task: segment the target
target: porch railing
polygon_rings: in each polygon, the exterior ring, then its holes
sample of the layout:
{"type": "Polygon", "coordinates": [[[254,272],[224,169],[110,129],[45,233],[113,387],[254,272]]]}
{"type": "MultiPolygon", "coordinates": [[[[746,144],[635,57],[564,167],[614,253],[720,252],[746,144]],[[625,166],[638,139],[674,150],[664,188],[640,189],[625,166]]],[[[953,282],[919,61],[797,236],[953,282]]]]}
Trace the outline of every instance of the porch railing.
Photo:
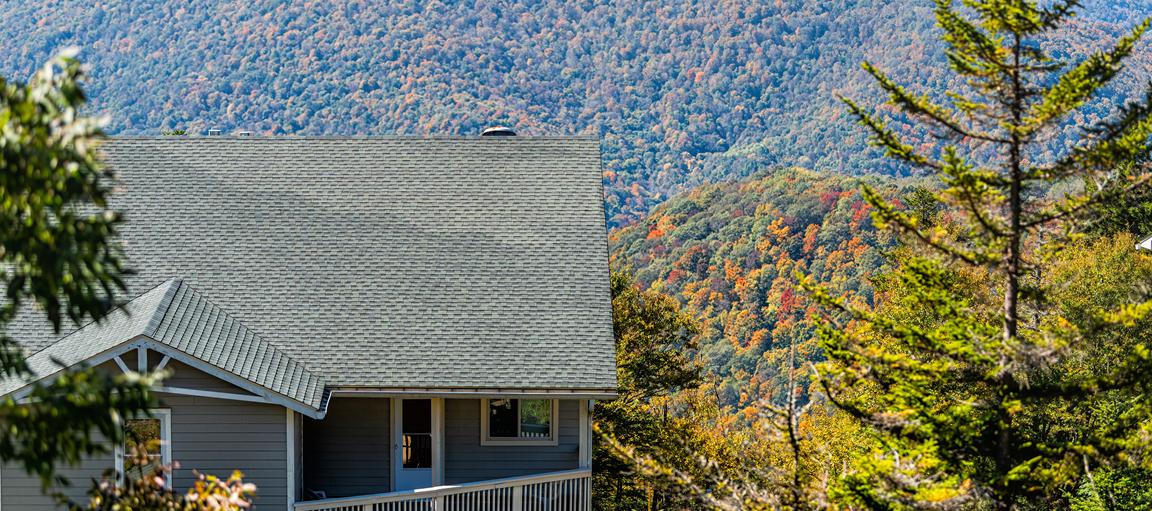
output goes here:
{"type": "Polygon", "coordinates": [[[294,511],[591,511],[591,469],[579,469],[528,476],[489,480],[462,484],[344,498],[336,498],[296,503],[294,511]]]}

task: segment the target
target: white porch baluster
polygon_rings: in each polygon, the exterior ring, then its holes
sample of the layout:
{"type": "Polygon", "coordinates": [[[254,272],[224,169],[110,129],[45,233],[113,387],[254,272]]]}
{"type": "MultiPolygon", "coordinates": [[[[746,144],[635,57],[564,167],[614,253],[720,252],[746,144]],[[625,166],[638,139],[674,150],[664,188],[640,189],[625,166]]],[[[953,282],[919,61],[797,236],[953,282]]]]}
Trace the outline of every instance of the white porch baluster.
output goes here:
{"type": "Polygon", "coordinates": [[[565,511],[572,510],[591,511],[591,469],[574,470],[461,484],[356,497],[328,499],[295,503],[294,511],[565,511]]]}
{"type": "Polygon", "coordinates": [[[511,511],[524,511],[524,486],[519,485],[512,487],[512,502],[511,511]]]}

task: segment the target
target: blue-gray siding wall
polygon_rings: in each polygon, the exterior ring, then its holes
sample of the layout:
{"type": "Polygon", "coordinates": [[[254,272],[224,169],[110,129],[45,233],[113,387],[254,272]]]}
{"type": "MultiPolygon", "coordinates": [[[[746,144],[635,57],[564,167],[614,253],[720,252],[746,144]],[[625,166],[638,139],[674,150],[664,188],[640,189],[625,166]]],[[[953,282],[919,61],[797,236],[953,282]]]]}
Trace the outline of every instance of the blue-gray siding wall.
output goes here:
{"type": "Polygon", "coordinates": [[[285,408],[275,405],[185,396],[166,396],[163,400],[171,410],[172,430],[172,456],[182,467],[174,473],[174,486],[182,491],[189,487],[194,480],[193,470],[226,478],[235,470],[243,472],[245,481],[255,484],[257,488],[256,509],[287,509],[288,471],[287,413],[285,408]]]}
{"type": "Polygon", "coordinates": [[[559,441],[557,446],[480,446],[480,399],[445,399],[445,480],[448,485],[497,478],[527,475],[579,468],[579,400],[559,400],[559,441]]]}
{"type": "MultiPolygon", "coordinates": [[[[244,472],[246,481],[258,486],[257,509],[287,509],[287,413],[284,407],[266,404],[175,395],[161,395],[162,406],[171,410],[172,432],[172,456],[183,467],[174,474],[174,485],[183,492],[193,481],[193,469],[226,478],[235,468],[244,472]]],[[[0,508],[4,511],[47,511],[56,509],[51,499],[40,494],[38,482],[15,467],[7,466],[0,473],[0,508]]],[[[106,455],[63,470],[73,485],[64,492],[73,499],[82,499],[94,478],[98,478],[105,470],[114,466],[113,455],[106,455]]],[[[241,392],[227,384],[187,366],[172,361],[167,367],[174,372],[166,386],[241,392]]],[[[129,366],[135,368],[135,363],[126,356],[129,366]]]]}
{"type": "MultiPolygon", "coordinates": [[[[220,392],[246,394],[250,393],[234,385],[172,359],[164,368],[171,372],[162,384],[167,387],[178,388],[187,388],[220,392]]],[[[155,367],[159,362],[154,353],[149,356],[153,359],[150,367],[155,367]]],[[[134,368],[135,364],[129,366],[134,368]]]]}
{"type": "Polygon", "coordinates": [[[387,492],[390,488],[390,452],[391,448],[390,413],[390,400],[381,398],[344,398],[332,398],[324,420],[304,419],[303,454],[304,489],[321,490],[330,498],[387,492]]]}
{"type": "MultiPolygon", "coordinates": [[[[0,511],[48,511],[57,509],[52,498],[44,496],[40,490],[39,480],[26,474],[21,467],[6,464],[0,470],[0,511]]],[[[84,502],[87,491],[92,487],[92,481],[101,479],[105,471],[115,466],[114,454],[109,454],[88,458],[75,466],[64,466],[58,468],[59,473],[70,481],[71,486],[52,490],[61,492],[70,499],[77,502],[84,502]]],[[[96,367],[97,369],[112,374],[121,374],[120,370],[112,361],[96,367]]]]}
{"type": "MultiPolygon", "coordinates": [[[[41,493],[38,479],[27,475],[22,468],[12,465],[4,465],[0,471],[0,508],[4,511],[49,511],[57,509],[52,500],[41,493]]],[[[61,490],[67,497],[77,502],[84,502],[87,490],[91,487],[92,481],[100,479],[104,471],[114,466],[113,454],[87,459],[77,466],[70,466],[59,468],[59,473],[71,482],[71,486],[61,490]]]]}

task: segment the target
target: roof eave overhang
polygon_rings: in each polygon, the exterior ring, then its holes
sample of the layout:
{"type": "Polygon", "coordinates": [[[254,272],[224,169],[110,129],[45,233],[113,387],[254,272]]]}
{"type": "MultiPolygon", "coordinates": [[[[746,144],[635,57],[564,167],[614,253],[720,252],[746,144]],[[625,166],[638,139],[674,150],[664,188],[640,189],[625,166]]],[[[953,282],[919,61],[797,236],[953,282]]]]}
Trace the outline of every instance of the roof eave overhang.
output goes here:
{"type": "Polygon", "coordinates": [[[312,418],[321,419],[326,413],[322,410],[276,392],[170,346],[156,341],[145,335],[139,335],[87,359],[53,372],[38,376],[27,384],[6,394],[18,401],[26,398],[33,388],[34,384],[57,375],[66,370],[84,366],[94,367],[113,360],[120,355],[136,349],[143,348],[162,354],[249,392],[270,404],[280,405],[312,418]]]}
{"type": "Polygon", "coordinates": [[[401,397],[410,398],[433,397],[477,398],[518,397],[528,399],[581,399],[610,400],[618,397],[617,389],[542,389],[520,388],[438,388],[416,387],[346,387],[329,387],[331,397],[401,397]]]}
{"type": "Polygon", "coordinates": [[[196,369],[220,379],[263,398],[270,404],[279,405],[315,419],[322,419],[325,415],[325,411],[272,390],[232,373],[217,366],[162,343],[156,342],[144,336],[144,339],[147,343],[147,348],[171,357],[196,369]]]}

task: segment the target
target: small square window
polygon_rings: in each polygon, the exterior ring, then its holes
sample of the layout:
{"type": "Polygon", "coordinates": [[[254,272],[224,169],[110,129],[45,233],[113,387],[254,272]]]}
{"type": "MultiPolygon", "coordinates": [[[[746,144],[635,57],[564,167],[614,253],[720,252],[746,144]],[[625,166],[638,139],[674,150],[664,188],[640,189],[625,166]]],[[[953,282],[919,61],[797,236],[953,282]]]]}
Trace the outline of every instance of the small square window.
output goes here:
{"type": "Polygon", "coordinates": [[[145,419],[128,419],[124,425],[125,436],[124,451],[125,455],[124,464],[124,472],[126,476],[136,479],[151,475],[157,468],[163,464],[162,447],[162,424],[160,419],[149,418],[145,419]],[[139,464],[139,460],[132,456],[133,451],[141,451],[147,454],[148,464],[139,464]]]}
{"type": "Polygon", "coordinates": [[[122,445],[117,446],[117,471],[124,477],[139,479],[152,474],[162,465],[170,463],[170,412],[166,410],[153,410],[150,417],[126,419],[123,424],[124,440],[122,445]],[[131,455],[134,450],[145,452],[148,459],[147,463],[141,463],[131,455]]]}
{"type": "Polygon", "coordinates": [[[502,398],[483,400],[482,409],[486,412],[481,424],[482,434],[482,444],[489,445],[509,444],[522,445],[556,445],[556,401],[544,399],[512,399],[502,398]]]}

